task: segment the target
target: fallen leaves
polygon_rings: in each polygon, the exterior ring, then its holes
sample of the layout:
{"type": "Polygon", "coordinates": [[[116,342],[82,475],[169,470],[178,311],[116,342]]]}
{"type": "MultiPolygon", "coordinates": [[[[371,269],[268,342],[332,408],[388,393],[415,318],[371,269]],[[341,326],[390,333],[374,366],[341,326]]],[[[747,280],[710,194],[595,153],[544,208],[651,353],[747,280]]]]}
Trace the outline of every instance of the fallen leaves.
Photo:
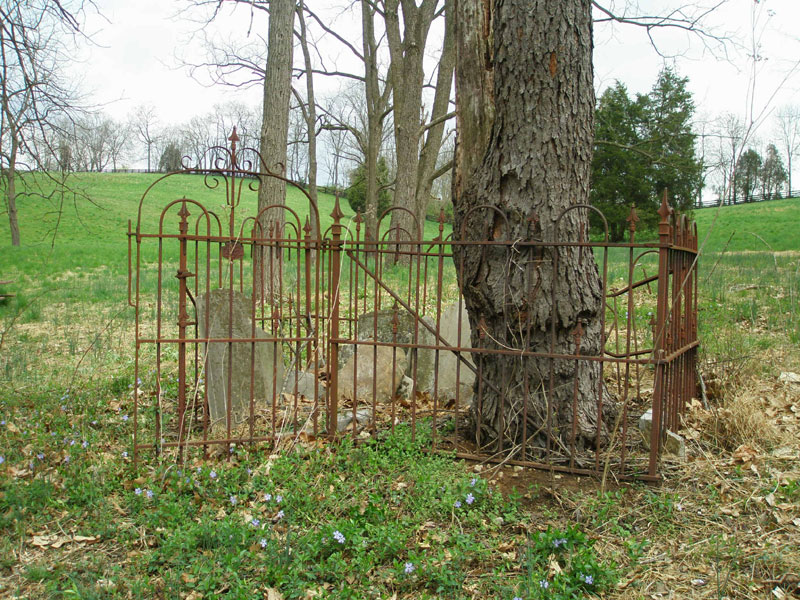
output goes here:
{"type": "Polygon", "coordinates": [[[32,535],[31,545],[41,548],[47,548],[58,549],[67,544],[77,544],[81,545],[97,543],[101,539],[96,536],[90,536],[76,535],[72,536],[66,535],[48,534],[32,535]]]}

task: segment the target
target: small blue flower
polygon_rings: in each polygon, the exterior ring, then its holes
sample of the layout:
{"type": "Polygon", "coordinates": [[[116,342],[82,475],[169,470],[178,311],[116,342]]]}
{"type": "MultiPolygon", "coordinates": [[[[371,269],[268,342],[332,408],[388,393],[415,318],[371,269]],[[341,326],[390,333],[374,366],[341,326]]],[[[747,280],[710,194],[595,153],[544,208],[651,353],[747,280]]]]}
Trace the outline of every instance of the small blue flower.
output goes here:
{"type": "Polygon", "coordinates": [[[89,445],[88,441],[84,440],[82,443],[82,447],[85,448],[87,448],[89,445]]]}
{"type": "Polygon", "coordinates": [[[212,480],[217,478],[217,474],[213,469],[209,474],[210,479],[212,479],[212,480]]]}
{"type": "Polygon", "coordinates": [[[284,516],[284,511],[280,509],[276,515],[276,519],[279,520],[283,518],[284,516]]]}
{"type": "Polygon", "coordinates": [[[549,583],[547,580],[540,580],[539,583],[541,589],[548,589],[550,584],[549,583]]]}
{"type": "Polygon", "coordinates": [[[461,508],[462,504],[461,501],[458,500],[454,502],[454,507],[457,508],[461,508]]]}
{"type": "Polygon", "coordinates": [[[588,585],[592,585],[594,583],[594,579],[592,575],[585,575],[583,579],[586,584],[588,585]]]}
{"type": "Polygon", "coordinates": [[[272,498],[272,496],[270,493],[266,493],[265,495],[264,493],[264,501],[266,502],[270,502],[272,498]]]}
{"type": "Polygon", "coordinates": [[[334,532],[332,537],[340,544],[344,544],[345,542],[345,537],[342,533],[337,530],[334,532]]]}
{"type": "Polygon", "coordinates": [[[128,453],[127,451],[123,451],[121,454],[121,455],[123,458],[127,458],[128,457],[128,453]]]}
{"type": "Polygon", "coordinates": [[[71,458],[68,454],[64,459],[63,463],[69,463],[71,458]]]}
{"type": "Polygon", "coordinates": [[[231,495],[229,499],[230,503],[235,506],[236,505],[238,501],[236,496],[235,495],[231,495]]]}
{"type": "Polygon", "coordinates": [[[134,491],[135,494],[137,495],[141,495],[142,493],[142,489],[137,487],[134,491]]]}
{"type": "Polygon", "coordinates": [[[0,464],[3,464],[5,462],[5,458],[2,456],[0,456],[0,464]]]}
{"type": "Polygon", "coordinates": [[[477,482],[477,478],[472,478],[470,482],[470,486],[474,487],[475,486],[477,482]]]}
{"type": "Polygon", "coordinates": [[[275,498],[276,503],[278,503],[278,504],[282,502],[283,498],[281,495],[276,495],[275,498]]]}
{"type": "Polygon", "coordinates": [[[406,575],[410,574],[414,571],[415,567],[413,563],[414,562],[406,562],[404,566],[404,571],[406,575]]]}
{"type": "Polygon", "coordinates": [[[154,495],[153,491],[149,489],[146,491],[146,495],[148,499],[152,499],[154,495]]]}
{"type": "Polygon", "coordinates": [[[565,538],[558,538],[553,541],[554,548],[558,548],[563,545],[566,545],[567,541],[565,538]]]}
{"type": "Polygon", "coordinates": [[[253,518],[250,523],[253,527],[257,527],[261,524],[260,523],[259,519],[255,518],[253,518]]]}
{"type": "Polygon", "coordinates": [[[470,505],[475,502],[475,498],[472,493],[468,493],[465,500],[468,505],[470,505]]]}
{"type": "Polygon", "coordinates": [[[267,544],[268,543],[266,538],[262,538],[259,543],[262,548],[266,548],[267,544]]]}
{"type": "Polygon", "coordinates": [[[44,459],[44,455],[43,453],[39,453],[38,452],[37,457],[39,460],[43,460],[44,459]]]}
{"type": "Polygon", "coordinates": [[[125,413],[122,417],[122,419],[125,423],[126,422],[129,420],[129,416],[126,414],[125,413]]]}

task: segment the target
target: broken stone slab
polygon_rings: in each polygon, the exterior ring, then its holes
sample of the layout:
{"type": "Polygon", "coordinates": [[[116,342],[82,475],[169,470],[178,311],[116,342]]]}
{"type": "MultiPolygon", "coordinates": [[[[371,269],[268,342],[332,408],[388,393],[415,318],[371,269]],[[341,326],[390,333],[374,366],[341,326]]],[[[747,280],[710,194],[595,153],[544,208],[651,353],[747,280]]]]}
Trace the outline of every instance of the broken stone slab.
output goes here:
{"type": "MultiPolygon", "coordinates": [[[[340,411],[337,421],[337,431],[341,433],[345,431],[350,426],[353,421],[353,411],[351,410],[340,411]]],[[[356,423],[358,427],[362,427],[368,424],[372,419],[372,410],[368,408],[356,409],[356,423]]]]}
{"type": "Polygon", "coordinates": [[[338,388],[340,401],[344,399],[355,400],[359,403],[368,404],[373,404],[373,386],[375,390],[374,402],[379,403],[385,403],[390,402],[403,379],[406,366],[406,354],[401,348],[396,348],[396,359],[393,358],[393,349],[386,346],[360,346],[358,354],[351,356],[338,373],[338,388]],[[392,369],[394,363],[394,376],[392,376],[392,369]]]}
{"type": "MultiPolygon", "coordinates": [[[[686,448],[684,439],[679,435],[667,429],[663,448],[665,452],[678,456],[684,460],[686,456],[686,448]]],[[[644,445],[649,451],[652,431],[652,409],[648,409],[639,419],[638,426],[643,438],[644,445]]]]}
{"type": "MultiPolygon", "coordinates": [[[[251,361],[254,374],[252,396],[256,402],[270,402],[273,395],[273,384],[283,381],[284,366],[279,343],[234,341],[234,342],[210,342],[206,344],[205,363],[205,375],[211,425],[226,422],[227,407],[230,403],[232,425],[240,424],[249,416],[251,392],[251,361]],[[230,398],[227,390],[230,384],[230,398]]],[[[270,337],[257,325],[253,337],[252,302],[250,297],[239,292],[226,289],[214,289],[196,299],[197,321],[201,337],[264,340],[270,337]]]]}
{"type": "Polygon", "coordinates": [[[313,400],[315,396],[315,386],[318,400],[324,400],[326,396],[326,389],[324,385],[316,376],[313,372],[303,371],[291,370],[286,373],[280,390],[284,393],[313,400]]]}
{"type": "MultiPolygon", "coordinates": [[[[476,374],[451,350],[441,349],[438,353],[438,371],[436,368],[436,350],[420,350],[420,358],[417,373],[417,390],[433,395],[436,388],[440,399],[456,398],[457,392],[462,400],[471,398],[476,374]]],[[[439,322],[439,339],[427,330],[420,336],[420,343],[425,345],[440,346],[444,339],[450,347],[472,348],[471,339],[471,330],[467,312],[462,301],[460,310],[458,302],[443,309],[439,322]]],[[[472,353],[464,352],[459,355],[473,366],[472,353]]]]}
{"type": "MultiPolygon", "coordinates": [[[[375,340],[387,343],[394,341],[404,344],[413,344],[415,331],[417,327],[417,343],[421,346],[440,346],[438,364],[438,381],[436,375],[436,350],[428,348],[410,348],[404,375],[416,379],[418,392],[433,395],[436,388],[440,399],[456,398],[457,390],[462,398],[471,398],[475,373],[448,348],[458,346],[471,349],[471,331],[467,313],[462,300],[460,311],[458,303],[444,307],[440,316],[438,337],[427,328],[424,323],[436,329],[435,316],[422,316],[422,322],[417,323],[413,315],[401,309],[397,313],[398,328],[396,338],[393,330],[394,310],[388,309],[363,314],[358,317],[358,340],[375,340]],[[459,324],[461,329],[459,341],[459,324]],[[443,340],[449,345],[445,347],[443,340]]],[[[353,345],[341,345],[340,350],[340,361],[347,361],[353,354],[353,345]]],[[[372,349],[368,346],[360,346],[359,355],[372,357],[372,349]]],[[[472,365],[471,353],[465,352],[460,355],[472,365]]]]}
{"type": "Polygon", "coordinates": [[[779,376],[779,381],[785,383],[796,384],[800,384],[800,377],[797,373],[791,372],[781,372],[779,376]]]}

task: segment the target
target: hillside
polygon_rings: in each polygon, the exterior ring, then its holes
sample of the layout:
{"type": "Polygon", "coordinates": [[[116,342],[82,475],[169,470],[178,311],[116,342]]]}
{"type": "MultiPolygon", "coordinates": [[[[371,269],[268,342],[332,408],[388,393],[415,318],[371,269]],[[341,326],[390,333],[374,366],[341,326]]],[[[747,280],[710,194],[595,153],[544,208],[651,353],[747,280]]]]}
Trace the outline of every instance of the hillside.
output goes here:
{"type": "Polygon", "coordinates": [[[694,211],[693,216],[697,224],[701,244],[708,237],[703,248],[706,253],[720,252],[724,250],[731,252],[754,251],[785,251],[800,250],[800,198],[789,199],[704,209],[694,211]]]}

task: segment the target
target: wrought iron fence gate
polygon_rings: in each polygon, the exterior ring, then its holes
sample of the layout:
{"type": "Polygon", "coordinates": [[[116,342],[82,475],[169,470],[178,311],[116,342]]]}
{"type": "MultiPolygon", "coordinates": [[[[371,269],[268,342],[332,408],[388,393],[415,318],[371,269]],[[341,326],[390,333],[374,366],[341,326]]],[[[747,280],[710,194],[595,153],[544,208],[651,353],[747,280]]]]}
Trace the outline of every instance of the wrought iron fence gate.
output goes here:
{"type": "MultiPolygon", "coordinates": [[[[465,243],[453,238],[441,216],[429,240],[411,214],[405,227],[391,225],[392,214],[405,209],[391,208],[369,230],[360,215],[346,218],[337,198],[329,227],[324,227],[318,207],[301,187],[266,168],[257,151],[238,149],[235,129],[228,148],[213,148],[213,167],[166,175],[144,191],[135,226],[129,224],[129,302],[135,309],[135,381],[133,395],[133,448],[135,461],[146,450],[183,460],[188,453],[228,455],[232,445],[272,445],[353,435],[364,439],[384,430],[404,426],[434,449],[469,458],[498,460],[567,472],[598,475],[609,471],[619,478],[657,479],[659,461],[667,434],[679,430],[681,411],[694,394],[697,341],[697,227],[668,207],[666,193],[659,211],[658,242],[640,243],[635,240],[637,215],[631,211],[628,242],[610,243],[607,227],[597,236],[579,235],[578,239],[487,241],[493,252],[513,253],[521,265],[533,264],[525,256],[540,256],[544,248],[556,258],[569,247],[595,253],[606,303],[602,316],[602,355],[581,352],[582,326],[575,325],[573,354],[548,347],[501,343],[488,337],[478,315],[467,316],[457,285],[460,266],[453,257],[465,243]],[[553,366],[571,363],[574,376],[573,406],[578,402],[578,378],[584,369],[599,370],[597,435],[593,448],[575,443],[577,416],[574,408],[570,432],[557,430],[548,417],[532,421],[525,401],[522,425],[509,442],[480,440],[481,403],[487,389],[499,392],[503,384],[484,377],[485,364],[501,356],[514,360],[545,359],[553,366]],[[194,198],[175,198],[159,210],[151,199],[162,180],[182,175],[202,177],[208,192],[225,198],[216,212],[194,198]],[[276,178],[300,191],[303,208],[275,204],[247,214],[241,198],[255,195],[262,177],[276,178]],[[614,415],[611,423],[601,423],[604,407],[614,415]]],[[[586,220],[591,206],[573,206],[586,220]]],[[[557,282],[549,289],[528,292],[558,294],[557,282]]]]}

